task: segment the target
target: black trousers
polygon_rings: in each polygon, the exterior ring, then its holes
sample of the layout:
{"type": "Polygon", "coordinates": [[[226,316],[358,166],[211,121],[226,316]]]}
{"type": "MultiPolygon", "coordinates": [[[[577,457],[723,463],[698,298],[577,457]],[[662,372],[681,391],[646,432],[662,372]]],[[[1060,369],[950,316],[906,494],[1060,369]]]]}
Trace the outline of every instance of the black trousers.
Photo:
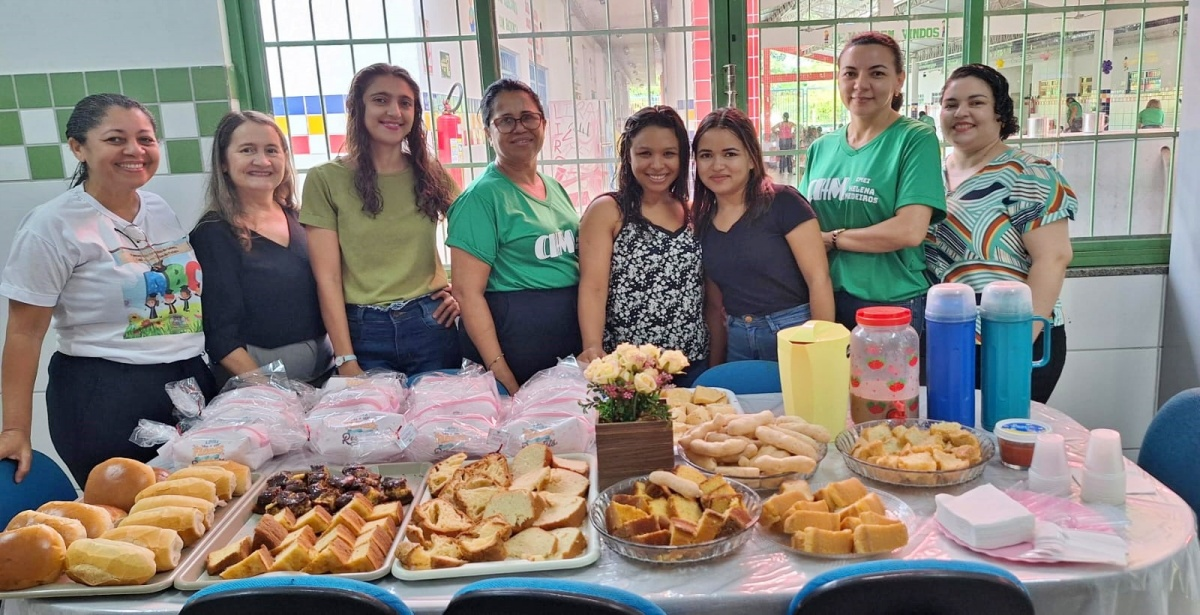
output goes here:
{"type": "Polygon", "coordinates": [[[168,383],[194,376],[208,400],[216,393],[213,375],[200,356],[167,364],[133,365],[96,358],[71,356],[57,352],[51,357],[46,397],[50,435],[56,450],[81,488],[85,485],[88,474],[94,466],[111,457],[125,457],[146,461],[155,457],[157,448],[143,448],[131,442],[130,437],[139,419],[148,419],[172,425],[177,422],[172,415],[173,406],[164,388],[168,383]]]}
{"type": "MultiPolygon", "coordinates": [[[[577,313],[578,286],[557,289],[498,292],[489,292],[485,294],[494,322],[501,350],[518,383],[523,384],[537,372],[555,366],[558,359],[577,354],[583,349],[577,313]]],[[[466,326],[461,326],[459,332],[463,356],[486,367],[495,357],[481,357],[466,331],[466,326]]]]}
{"type": "MultiPolygon", "coordinates": [[[[1051,341],[1051,359],[1044,367],[1032,369],[1031,380],[1031,400],[1045,404],[1051,396],[1061,376],[1065,365],[1067,350],[1067,341],[1065,326],[1055,326],[1050,329],[1051,341]]],[[[1043,336],[1047,333],[1043,330],[1033,344],[1033,361],[1039,361],[1042,357],[1043,336]]],[[[981,358],[982,354],[981,347],[976,345],[976,381],[975,388],[979,390],[982,374],[981,358]]]]}

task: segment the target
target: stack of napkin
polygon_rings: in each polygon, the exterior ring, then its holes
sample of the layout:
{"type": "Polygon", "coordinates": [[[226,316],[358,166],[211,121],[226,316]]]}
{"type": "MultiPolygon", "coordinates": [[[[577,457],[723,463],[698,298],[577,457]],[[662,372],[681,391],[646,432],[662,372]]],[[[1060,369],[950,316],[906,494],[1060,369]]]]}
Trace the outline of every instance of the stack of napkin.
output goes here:
{"type": "Polygon", "coordinates": [[[1088,563],[1098,563],[1125,566],[1128,562],[1128,545],[1126,540],[1116,535],[1098,532],[1069,529],[1047,522],[1038,522],[1035,532],[1033,555],[1055,560],[1088,563]]]}
{"type": "Polygon", "coordinates": [[[1029,510],[991,484],[985,484],[959,496],[940,494],[936,496],[936,519],[948,532],[970,547],[980,549],[993,549],[1034,541],[1035,517],[1029,510]]]}

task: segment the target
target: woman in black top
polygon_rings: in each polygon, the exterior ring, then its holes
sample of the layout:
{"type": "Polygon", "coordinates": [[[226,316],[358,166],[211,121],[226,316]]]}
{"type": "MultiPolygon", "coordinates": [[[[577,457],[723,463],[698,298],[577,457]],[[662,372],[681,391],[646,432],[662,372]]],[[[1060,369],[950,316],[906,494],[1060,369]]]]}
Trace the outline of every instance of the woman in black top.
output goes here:
{"type": "Polygon", "coordinates": [[[332,368],[332,351],[321,318],[313,275],[309,262],[306,235],[298,221],[293,170],[283,133],[270,117],[254,111],[228,113],[219,124],[214,141],[206,211],[189,237],[204,272],[203,286],[189,291],[204,298],[206,348],[219,380],[251,371],[281,359],[290,378],[316,382],[332,368]]]}
{"type": "Polygon", "coordinates": [[[800,325],[810,319],[833,321],[834,304],[828,264],[814,212],[808,202],[792,187],[771,183],[766,174],[762,151],[750,118],[735,108],[723,108],[710,113],[700,124],[692,145],[696,166],[694,196],[696,227],[701,237],[707,289],[725,308],[728,341],[724,349],[712,347],[709,362],[714,365],[726,360],[778,360],[776,333],[781,329],[800,325]]]}

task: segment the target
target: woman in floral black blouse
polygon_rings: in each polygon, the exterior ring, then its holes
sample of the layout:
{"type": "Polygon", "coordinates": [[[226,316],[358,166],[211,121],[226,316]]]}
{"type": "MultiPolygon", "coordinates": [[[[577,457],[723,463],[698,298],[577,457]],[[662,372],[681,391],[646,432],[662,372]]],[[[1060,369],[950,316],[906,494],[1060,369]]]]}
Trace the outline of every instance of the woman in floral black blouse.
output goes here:
{"type": "MultiPolygon", "coordinates": [[[[684,352],[691,364],[686,373],[675,378],[676,385],[687,386],[708,366],[710,335],[704,320],[715,315],[706,307],[700,245],[692,230],[687,200],[688,137],[683,121],[670,106],[645,107],[628,118],[619,141],[618,191],[599,196],[588,208],[580,224],[580,262],[579,319],[584,349],[579,358],[583,363],[604,355],[619,343],[648,344],[684,352]]],[[[716,305],[717,345],[725,346],[720,309],[716,305]]]]}

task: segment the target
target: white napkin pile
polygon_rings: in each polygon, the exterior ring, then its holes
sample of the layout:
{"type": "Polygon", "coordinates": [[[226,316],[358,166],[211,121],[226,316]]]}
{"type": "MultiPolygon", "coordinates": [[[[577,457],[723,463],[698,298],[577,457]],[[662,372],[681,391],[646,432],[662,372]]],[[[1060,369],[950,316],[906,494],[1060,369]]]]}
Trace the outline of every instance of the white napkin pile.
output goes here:
{"type": "Polygon", "coordinates": [[[945,529],[967,545],[980,549],[994,549],[1026,542],[1034,542],[1035,517],[1029,510],[991,484],[984,484],[959,496],[940,494],[936,496],[936,519],[945,529]]]}
{"type": "Polygon", "coordinates": [[[1038,522],[1035,530],[1033,554],[1061,561],[1109,564],[1123,566],[1128,563],[1128,545],[1125,539],[1112,534],[1063,528],[1051,522],[1038,522]]]}

